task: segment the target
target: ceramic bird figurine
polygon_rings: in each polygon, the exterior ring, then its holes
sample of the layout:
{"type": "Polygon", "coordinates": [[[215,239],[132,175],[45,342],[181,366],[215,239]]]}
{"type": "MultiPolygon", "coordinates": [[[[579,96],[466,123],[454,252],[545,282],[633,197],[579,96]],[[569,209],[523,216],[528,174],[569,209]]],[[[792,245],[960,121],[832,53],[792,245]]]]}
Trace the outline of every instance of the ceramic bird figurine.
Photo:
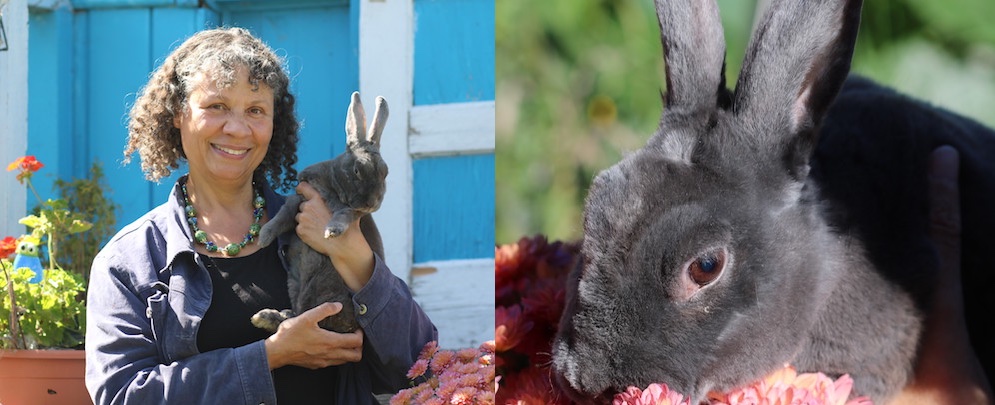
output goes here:
{"type": "Polygon", "coordinates": [[[29,280],[29,283],[36,284],[42,281],[44,273],[40,258],[40,250],[38,241],[34,238],[25,238],[18,243],[15,258],[13,262],[13,268],[17,269],[25,266],[35,272],[35,276],[29,280]]]}

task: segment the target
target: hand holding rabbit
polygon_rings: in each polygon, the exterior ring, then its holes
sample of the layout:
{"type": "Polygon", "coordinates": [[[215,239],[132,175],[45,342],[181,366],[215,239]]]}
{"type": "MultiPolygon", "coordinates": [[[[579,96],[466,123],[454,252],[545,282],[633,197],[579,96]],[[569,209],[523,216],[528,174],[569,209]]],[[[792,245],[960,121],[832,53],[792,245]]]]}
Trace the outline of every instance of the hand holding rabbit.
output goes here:
{"type": "Polygon", "coordinates": [[[362,328],[349,333],[338,333],[319,328],[318,322],[341,311],[343,307],[341,303],[324,303],[280,324],[278,331],[265,340],[265,344],[270,370],[289,365],[294,365],[314,369],[343,364],[347,362],[359,362],[362,358],[363,335],[362,328]]]}
{"type": "Polygon", "coordinates": [[[947,145],[934,150],[930,158],[930,170],[929,174],[931,235],[940,260],[934,307],[928,316],[920,355],[913,381],[890,402],[894,405],[990,404],[995,399],[984,372],[971,346],[964,314],[961,276],[961,222],[958,177],[959,156],[956,150],[947,145]]]}
{"type": "Polygon", "coordinates": [[[332,219],[332,213],[329,209],[319,193],[308,182],[301,182],[296,189],[297,193],[301,195],[303,200],[299,207],[299,211],[295,218],[297,223],[296,232],[303,242],[316,251],[330,258],[333,266],[342,277],[349,289],[353,291],[359,291],[371,277],[374,263],[373,251],[363,235],[359,225],[360,219],[356,218],[347,228],[345,232],[334,238],[325,238],[326,226],[332,219]]]}
{"type": "Polygon", "coordinates": [[[379,209],[386,190],[387,165],[379,153],[380,142],[388,114],[387,102],[381,97],[376,98],[376,110],[368,132],[365,114],[358,92],[353,92],[346,120],[347,150],[335,158],[310,165],[299,174],[298,194],[290,195],[282,208],[260,231],[259,244],[264,246],[276,240],[279,235],[287,234],[288,287],[292,309],[262,309],[252,317],[252,324],[275,333],[280,322],[325,302],[341,302],[345,306],[333,316],[319,321],[320,327],[341,332],[350,332],[358,328],[352,296],[364,286],[371,277],[375,262],[374,253],[384,258],[383,244],[379,231],[370,213],[379,209]]]}

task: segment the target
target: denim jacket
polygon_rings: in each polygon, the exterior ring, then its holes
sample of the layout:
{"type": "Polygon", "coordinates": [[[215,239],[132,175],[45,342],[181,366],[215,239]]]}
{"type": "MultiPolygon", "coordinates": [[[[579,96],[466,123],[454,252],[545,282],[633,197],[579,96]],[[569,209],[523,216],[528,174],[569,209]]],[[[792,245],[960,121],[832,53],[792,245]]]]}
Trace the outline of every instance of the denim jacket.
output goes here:
{"type": "MultiPolygon", "coordinates": [[[[240,347],[199,353],[196,338],[199,325],[211,302],[212,282],[201,256],[195,252],[179,188],[175,185],[168,201],[121,230],[96,256],[92,266],[87,299],[86,350],[86,386],[95,404],[275,404],[276,395],[263,340],[240,347]]],[[[374,404],[373,393],[392,392],[409,386],[405,375],[426,343],[437,338],[436,328],[413,299],[406,284],[391,273],[379,256],[369,284],[352,296],[355,306],[366,305],[366,313],[356,316],[365,336],[362,362],[338,366],[337,404],[374,404]]],[[[263,188],[268,214],[272,218],[285,200],[264,183],[263,188]]],[[[286,237],[278,238],[281,261],[286,269],[286,237]]]]}

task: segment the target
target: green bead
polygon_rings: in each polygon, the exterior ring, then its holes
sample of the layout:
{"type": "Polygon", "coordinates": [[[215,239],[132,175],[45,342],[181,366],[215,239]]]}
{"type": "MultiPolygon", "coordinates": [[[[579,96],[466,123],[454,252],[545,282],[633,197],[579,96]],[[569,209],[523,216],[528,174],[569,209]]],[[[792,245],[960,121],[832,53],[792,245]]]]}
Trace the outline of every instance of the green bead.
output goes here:
{"type": "Polygon", "coordinates": [[[241,248],[238,244],[232,243],[225,247],[224,254],[228,256],[234,256],[238,254],[241,248]]]}
{"type": "Polygon", "coordinates": [[[257,208],[261,208],[265,206],[265,201],[262,197],[257,195],[254,200],[254,207],[257,208]]]}
{"type": "Polygon", "coordinates": [[[257,223],[253,223],[252,225],[251,223],[249,230],[249,234],[254,237],[258,236],[260,232],[261,228],[261,226],[257,223]]]}
{"type": "Polygon", "coordinates": [[[197,230],[194,236],[196,241],[202,244],[206,243],[207,241],[207,235],[205,231],[201,230],[197,230]]]}
{"type": "Polygon", "coordinates": [[[218,251],[218,249],[217,245],[212,242],[207,242],[206,245],[206,250],[210,252],[214,252],[218,251]]]}
{"type": "Polygon", "coordinates": [[[196,215],[196,211],[193,206],[192,204],[190,205],[186,205],[185,209],[187,217],[195,217],[196,215]]]}

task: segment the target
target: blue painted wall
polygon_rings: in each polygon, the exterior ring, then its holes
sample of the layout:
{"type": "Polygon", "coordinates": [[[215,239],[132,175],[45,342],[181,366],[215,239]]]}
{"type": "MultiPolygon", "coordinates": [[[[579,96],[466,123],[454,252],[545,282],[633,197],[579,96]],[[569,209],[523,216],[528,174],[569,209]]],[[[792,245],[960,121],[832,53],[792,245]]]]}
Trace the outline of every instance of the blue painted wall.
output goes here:
{"type": "MultiPolygon", "coordinates": [[[[494,154],[423,158],[413,162],[414,194],[413,206],[414,262],[457,259],[489,258],[494,256],[494,154]]],[[[413,100],[415,105],[427,105],[494,100],[494,0],[414,0],[415,19],[413,100]]]]}
{"type": "MultiPolygon", "coordinates": [[[[73,144],[74,138],[66,135],[72,134],[73,122],[72,76],[66,72],[72,64],[72,13],[65,8],[50,12],[29,13],[29,35],[32,47],[29,52],[29,89],[28,108],[30,121],[27,154],[36,156],[45,166],[32,180],[42,198],[53,197],[53,183],[56,178],[71,179],[75,174],[73,144]]],[[[28,208],[38,203],[29,195],[28,208]]]]}
{"type": "Polygon", "coordinates": [[[494,154],[460,156],[419,159],[413,162],[414,181],[413,198],[414,220],[414,259],[415,263],[435,260],[485,258],[494,256],[494,154]]]}
{"type": "Polygon", "coordinates": [[[414,105],[421,105],[473,101],[494,100],[495,52],[495,31],[494,0],[414,0],[414,8],[416,25],[414,43],[415,52],[414,63],[414,105]]]}

